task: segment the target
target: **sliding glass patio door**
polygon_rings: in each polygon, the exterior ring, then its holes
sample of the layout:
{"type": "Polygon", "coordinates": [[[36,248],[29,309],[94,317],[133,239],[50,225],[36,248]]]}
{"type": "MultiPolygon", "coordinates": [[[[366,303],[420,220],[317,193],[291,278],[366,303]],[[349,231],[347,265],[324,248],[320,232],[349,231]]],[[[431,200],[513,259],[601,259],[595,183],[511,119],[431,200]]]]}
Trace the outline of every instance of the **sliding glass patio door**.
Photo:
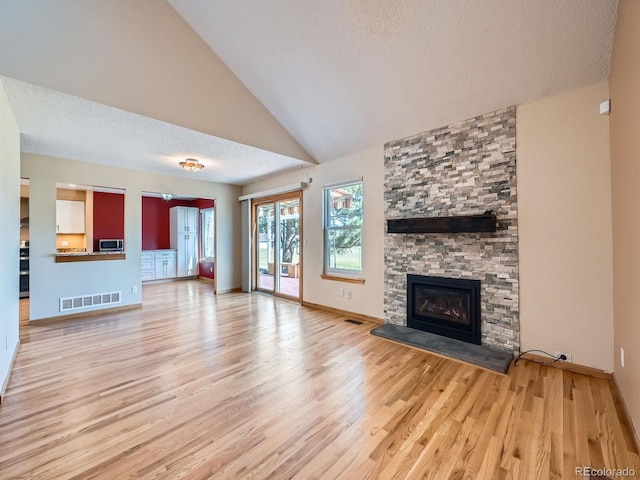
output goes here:
{"type": "Polygon", "coordinates": [[[254,289],[300,300],[302,267],[301,256],[301,197],[300,192],[261,199],[254,201],[254,254],[255,264],[254,289]]]}
{"type": "Polygon", "coordinates": [[[257,248],[257,265],[258,269],[257,282],[257,288],[260,290],[273,292],[275,284],[275,241],[276,235],[275,228],[276,224],[274,203],[267,203],[257,206],[256,210],[257,214],[257,220],[258,236],[257,241],[253,243],[257,248]]]}

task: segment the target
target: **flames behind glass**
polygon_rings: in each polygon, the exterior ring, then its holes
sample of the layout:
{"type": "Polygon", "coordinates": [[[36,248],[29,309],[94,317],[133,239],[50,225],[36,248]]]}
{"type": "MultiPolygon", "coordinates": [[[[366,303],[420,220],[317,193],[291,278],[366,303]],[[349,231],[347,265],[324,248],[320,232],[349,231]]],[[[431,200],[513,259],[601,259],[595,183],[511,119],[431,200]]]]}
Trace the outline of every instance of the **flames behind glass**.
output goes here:
{"type": "Polygon", "coordinates": [[[415,292],[414,310],[417,315],[464,324],[469,324],[470,320],[470,295],[466,292],[460,292],[450,289],[445,290],[416,285],[415,292]]]}

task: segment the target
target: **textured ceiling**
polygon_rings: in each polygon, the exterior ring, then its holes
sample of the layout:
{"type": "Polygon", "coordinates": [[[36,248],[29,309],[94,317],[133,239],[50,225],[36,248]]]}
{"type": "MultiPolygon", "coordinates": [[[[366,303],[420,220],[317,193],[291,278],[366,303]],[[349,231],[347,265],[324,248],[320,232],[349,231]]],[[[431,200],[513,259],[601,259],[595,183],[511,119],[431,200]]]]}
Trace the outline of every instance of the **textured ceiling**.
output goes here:
{"type": "Polygon", "coordinates": [[[325,0],[319,3],[294,0],[249,1],[203,0],[167,0],[292,135],[319,162],[510,105],[523,103],[608,78],[617,6],[616,0],[541,0],[529,1],[495,0],[325,0]]]}
{"type": "Polygon", "coordinates": [[[163,0],[52,0],[0,0],[0,74],[54,90],[229,140],[315,163],[305,151],[171,6],[163,0]]]}
{"type": "Polygon", "coordinates": [[[21,150],[26,152],[162,173],[223,183],[243,184],[260,177],[276,172],[310,165],[304,161],[216,137],[70,95],[58,92],[11,78],[2,76],[2,81],[21,133],[21,150]],[[185,171],[177,163],[185,158],[195,158],[205,165],[204,169],[196,173],[185,171]]]}
{"type": "Polygon", "coordinates": [[[263,176],[312,163],[314,158],[321,162],[506,106],[527,102],[608,78],[617,0],[325,0],[319,3],[293,0],[167,0],[97,0],[92,2],[23,0],[0,3],[0,73],[6,88],[21,131],[23,151],[242,185],[263,176]],[[199,158],[207,168],[195,175],[177,168],[177,161],[185,157],[199,158]]]}

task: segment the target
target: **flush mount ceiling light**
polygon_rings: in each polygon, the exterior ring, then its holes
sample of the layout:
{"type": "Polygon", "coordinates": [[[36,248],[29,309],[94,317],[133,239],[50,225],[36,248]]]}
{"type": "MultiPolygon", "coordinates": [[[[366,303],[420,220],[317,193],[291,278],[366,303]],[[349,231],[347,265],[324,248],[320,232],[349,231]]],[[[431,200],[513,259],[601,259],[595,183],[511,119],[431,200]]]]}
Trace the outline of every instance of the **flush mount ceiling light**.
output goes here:
{"type": "Polygon", "coordinates": [[[173,198],[173,194],[169,194],[163,193],[161,195],[163,199],[164,200],[168,202],[169,201],[173,198]]]}
{"type": "Polygon", "coordinates": [[[196,160],[194,159],[188,158],[183,161],[179,162],[179,165],[184,169],[191,171],[198,171],[204,168],[204,165],[200,163],[196,160]]]}

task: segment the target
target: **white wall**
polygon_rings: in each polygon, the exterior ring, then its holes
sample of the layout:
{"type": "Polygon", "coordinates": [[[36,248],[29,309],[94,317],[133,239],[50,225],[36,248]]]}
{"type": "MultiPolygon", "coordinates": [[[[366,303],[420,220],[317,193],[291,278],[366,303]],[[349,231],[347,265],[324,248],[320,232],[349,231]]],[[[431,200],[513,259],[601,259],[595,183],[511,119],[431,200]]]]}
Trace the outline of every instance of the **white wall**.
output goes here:
{"type": "Polygon", "coordinates": [[[0,1],[0,73],[38,85],[230,140],[309,161],[310,157],[296,141],[167,2],[160,0],[120,0],[94,1],[58,0],[51,2],[36,0],[0,1]]]}
{"type": "Polygon", "coordinates": [[[143,191],[169,193],[216,199],[217,231],[217,291],[225,291],[240,287],[240,210],[237,198],[240,193],[240,187],[81,162],[32,154],[22,153],[21,176],[30,179],[30,276],[31,320],[60,316],[59,298],[85,294],[115,291],[122,291],[122,306],[141,303],[141,289],[135,294],[131,293],[131,286],[140,286],[140,259],[142,240],[142,206],[141,195],[143,191]],[[56,197],[56,182],[121,188],[125,189],[125,230],[126,260],[70,263],[55,263],[56,221],[55,209],[56,197]]]}
{"type": "Polygon", "coordinates": [[[353,154],[316,166],[271,178],[245,186],[242,194],[260,192],[306,180],[305,174],[312,178],[312,182],[303,192],[303,232],[307,245],[303,250],[303,297],[304,301],[371,316],[383,319],[384,231],[383,184],[384,177],[383,164],[383,147],[379,146],[353,154]],[[351,179],[362,176],[364,185],[363,277],[366,281],[363,285],[320,279],[323,267],[322,202],[322,185],[351,179]],[[339,288],[352,291],[352,300],[339,296],[339,288]]]}
{"type": "Polygon", "coordinates": [[[611,371],[613,367],[612,347],[613,343],[612,232],[609,139],[609,116],[599,114],[599,104],[608,98],[608,85],[606,81],[520,106],[517,110],[517,168],[520,287],[521,350],[542,349],[552,353],[560,351],[572,354],[574,363],[611,371]]]}
{"type": "Polygon", "coordinates": [[[10,374],[9,368],[19,341],[19,261],[20,235],[19,227],[20,211],[20,137],[18,128],[9,105],[3,85],[0,80],[0,223],[2,227],[2,235],[0,235],[0,394],[10,374]]]}
{"type": "MultiPolygon", "coordinates": [[[[610,371],[613,367],[612,345],[613,339],[611,200],[608,134],[608,117],[598,115],[598,105],[608,97],[607,81],[517,107],[517,173],[519,240],[521,349],[540,348],[553,353],[557,350],[572,354],[574,363],[610,371]]],[[[340,158],[328,163],[245,186],[242,193],[251,193],[303,181],[305,171],[314,179],[311,186],[304,191],[304,235],[309,244],[304,250],[304,300],[310,302],[382,318],[384,285],[383,146],[340,158]],[[321,186],[325,183],[361,176],[365,177],[365,286],[353,286],[354,298],[351,302],[338,296],[338,288],[351,285],[319,279],[322,268],[322,220],[321,186]]]]}

